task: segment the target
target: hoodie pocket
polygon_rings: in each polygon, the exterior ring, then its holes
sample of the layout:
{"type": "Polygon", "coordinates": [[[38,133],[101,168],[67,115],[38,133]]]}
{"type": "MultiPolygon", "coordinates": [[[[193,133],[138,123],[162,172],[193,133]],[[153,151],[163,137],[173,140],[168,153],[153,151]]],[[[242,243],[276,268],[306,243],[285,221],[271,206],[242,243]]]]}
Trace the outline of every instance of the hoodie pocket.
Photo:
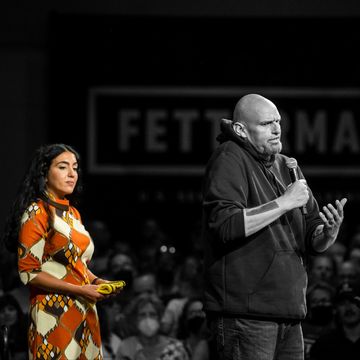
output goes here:
{"type": "Polygon", "coordinates": [[[292,251],[280,251],[275,253],[271,264],[258,282],[254,287],[252,292],[249,293],[249,312],[251,313],[290,318],[303,318],[306,313],[305,297],[307,282],[307,276],[306,271],[298,255],[292,251]]]}

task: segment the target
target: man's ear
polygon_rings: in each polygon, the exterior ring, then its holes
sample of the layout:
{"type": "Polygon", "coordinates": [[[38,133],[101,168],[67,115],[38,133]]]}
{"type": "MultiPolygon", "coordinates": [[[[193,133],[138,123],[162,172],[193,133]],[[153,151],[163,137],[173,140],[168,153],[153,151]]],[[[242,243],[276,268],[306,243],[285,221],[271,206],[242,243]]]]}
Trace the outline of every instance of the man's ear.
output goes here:
{"type": "Polygon", "coordinates": [[[247,136],[246,132],[245,127],[242,123],[238,122],[234,122],[232,125],[234,132],[239,136],[243,138],[247,138],[247,136]]]}

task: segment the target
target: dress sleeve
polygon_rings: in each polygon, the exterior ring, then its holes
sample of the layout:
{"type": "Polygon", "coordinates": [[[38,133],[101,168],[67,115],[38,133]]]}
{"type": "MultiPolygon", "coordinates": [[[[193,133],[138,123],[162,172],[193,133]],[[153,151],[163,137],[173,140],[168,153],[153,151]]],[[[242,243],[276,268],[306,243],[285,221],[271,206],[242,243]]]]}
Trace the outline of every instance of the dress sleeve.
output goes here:
{"type": "Polygon", "coordinates": [[[45,244],[48,228],[48,215],[43,207],[36,203],[32,203],[25,211],[21,220],[21,227],[19,235],[18,254],[18,269],[21,281],[26,285],[30,281],[37,276],[37,275],[41,270],[45,244]]]}

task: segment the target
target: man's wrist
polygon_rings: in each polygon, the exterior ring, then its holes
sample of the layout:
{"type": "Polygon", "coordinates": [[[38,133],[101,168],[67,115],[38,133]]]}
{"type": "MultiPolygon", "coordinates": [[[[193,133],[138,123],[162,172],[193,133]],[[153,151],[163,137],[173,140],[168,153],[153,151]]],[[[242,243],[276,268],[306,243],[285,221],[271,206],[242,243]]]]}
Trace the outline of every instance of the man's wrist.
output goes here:
{"type": "Polygon", "coordinates": [[[313,232],[311,241],[312,247],[315,251],[322,251],[323,249],[324,242],[325,238],[325,235],[323,229],[323,225],[319,225],[313,232]]]}
{"type": "Polygon", "coordinates": [[[324,231],[324,225],[319,225],[315,230],[312,237],[312,246],[314,250],[321,252],[327,250],[335,241],[337,237],[338,232],[332,233],[330,233],[326,231],[324,231]]]}

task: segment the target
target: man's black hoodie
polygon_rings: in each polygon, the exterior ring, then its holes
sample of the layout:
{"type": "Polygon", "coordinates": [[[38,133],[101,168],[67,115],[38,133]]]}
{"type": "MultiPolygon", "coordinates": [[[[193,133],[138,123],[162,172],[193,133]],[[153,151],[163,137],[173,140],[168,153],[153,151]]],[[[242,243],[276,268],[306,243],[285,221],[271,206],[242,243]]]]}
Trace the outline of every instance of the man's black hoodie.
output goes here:
{"type": "MultiPolygon", "coordinates": [[[[291,181],[285,155],[277,154],[268,159],[258,152],[250,143],[236,135],[229,120],[223,120],[221,126],[222,132],[218,139],[220,144],[213,154],[207,166],[203,187],[203,232],[205,251],[205,310],[226,315],[253,318],[300,320],[306,316],[305,294],[307,283],[307,275],[304,262],[308,254],[315,253],[310,240],[315,228],[323,223],[319,216],[318,205],[311,192],[307,207],[307,215],[303,216],[299,208],[285,214],[253,235],[245,236],[244,223],[244,209],[256,207],[272,201],[282,195],[291,181]]],[[[298,167],[299,175],[303,176],[298,167]]]]}

